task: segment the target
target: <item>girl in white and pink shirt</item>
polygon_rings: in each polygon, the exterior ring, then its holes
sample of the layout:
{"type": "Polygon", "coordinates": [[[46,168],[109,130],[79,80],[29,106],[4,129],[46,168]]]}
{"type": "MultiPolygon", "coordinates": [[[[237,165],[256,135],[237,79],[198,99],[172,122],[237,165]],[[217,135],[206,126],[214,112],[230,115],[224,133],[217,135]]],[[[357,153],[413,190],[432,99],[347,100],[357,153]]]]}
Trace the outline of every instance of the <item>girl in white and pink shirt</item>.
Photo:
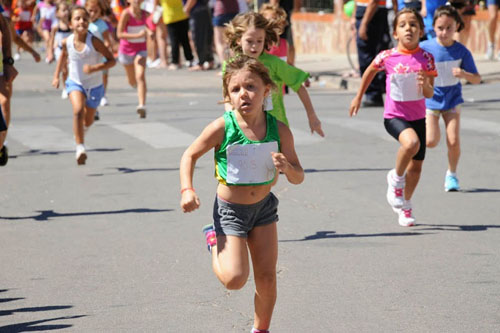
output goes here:
{"type": "Polygon", "coordinates": [[[434,77],[437,76],[433,55],[419,48],[419,41],[424,32],[424,25],[423,20],[419,13],[412,9],[406,8],[396,14],[393,25],[394,37],[398,43],[397,47],[389,50],[382,51],[373,61],[363,75],[359,91],[351,103],[349,112],[351,116],[356,115],[360,107],[362,98],[368,86],[379,71],[385,71],[387,75],[386,82],[386,97],[384,115],[384,125],[389,134],[399,141],[400,147],[397,153],[395,167],[387,175],[388,186],[387,199],[392,208],[398,215],[399,224],[403,226],[412,226],[416,223],[412,211],[411,199],[419,180],[425,155],[426,139],[426,128],[425,121],[426,115],[425,98],[431,98],[434,92],[433,85],[434,77]]]}

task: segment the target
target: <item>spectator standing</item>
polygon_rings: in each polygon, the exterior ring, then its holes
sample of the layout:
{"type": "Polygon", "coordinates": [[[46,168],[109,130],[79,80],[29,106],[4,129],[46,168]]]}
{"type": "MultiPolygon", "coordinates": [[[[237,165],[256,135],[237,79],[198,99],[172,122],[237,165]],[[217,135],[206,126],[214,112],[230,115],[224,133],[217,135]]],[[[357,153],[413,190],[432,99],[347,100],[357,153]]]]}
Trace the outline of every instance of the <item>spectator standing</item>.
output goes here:
{"type": "Polygon", "coordinates": [[[189,17],[190,27],[192,34],[192,36],[198,58],[198,63],[189,70],[195,70],[212,69],[214,66],[214,61],[212,49],[213,39],[213,26],[212,26],[210,10],[208,4],[208,0],[183,0],[184,6],[184,10],[189,17]]]}
{"type": "Polygon", "coordinates": [[[226,60],[226,56],[227,46],[224,39],[225,24],[229,23],[239,12],[239,8],[237,0],[216,0],[214,6],[213,20],[214,32],[214,39],[216,51],[220,64],[221,64],[226,60]]]}

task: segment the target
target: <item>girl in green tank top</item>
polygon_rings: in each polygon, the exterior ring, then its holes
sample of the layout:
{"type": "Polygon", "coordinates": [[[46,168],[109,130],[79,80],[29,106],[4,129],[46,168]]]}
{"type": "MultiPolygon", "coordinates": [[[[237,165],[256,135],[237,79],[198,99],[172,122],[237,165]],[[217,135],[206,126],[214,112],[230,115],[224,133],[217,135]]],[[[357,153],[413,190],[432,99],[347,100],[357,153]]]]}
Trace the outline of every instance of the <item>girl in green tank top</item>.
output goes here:
{"type": "Polygon", "coordinates": [[[274,86],[266,68],[258,61],[249,57],[241,56],[228,63],[223,78],[224,99],[231,104],[233,108],[207,126],[200,135],[183,154],[180,165],[181,199],[181,207],[184,212],[195,211],[200,205],[200,200],[194,189],[193,178],[196,161],[209,150],[214,149],[216,176],[219,181],[214,209],[214,225],[208,225],[203,228],[212,257],[213,270],[218,279],[229,289],[241,289],[247,281],[250,270],[248,258],[248,248],[252,248],[252,257],[257,258],[252,262],[256,285],[254,329],[265,331],[269,329],[276,296],[277,232],[277,211],[278,199],[270,192],[272,186],[277,180],[279,172],[283,174],[291,184],[299,184],[304,180],[304,174],[293,145],[293,135],[288,127],[263,110],[264,100],[274,86]],[[270,272],[274,278],[269,282],[270,272]],[[225,214],[221,212],[229,207],[225,214]],[[224,244],[219,249],[217,244],[224,244]]]}

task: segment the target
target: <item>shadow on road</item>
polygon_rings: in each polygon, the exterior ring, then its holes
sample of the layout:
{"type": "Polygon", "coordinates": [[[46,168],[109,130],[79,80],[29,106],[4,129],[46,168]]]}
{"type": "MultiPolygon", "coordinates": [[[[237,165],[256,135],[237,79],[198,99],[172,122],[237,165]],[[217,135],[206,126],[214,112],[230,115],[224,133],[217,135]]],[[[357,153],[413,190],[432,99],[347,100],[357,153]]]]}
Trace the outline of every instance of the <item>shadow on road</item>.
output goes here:
{"type": "MultiPolygon", "coordinates": [[[[34,149],[24,152],[23,152],[17,155],[12,155],[8,157],[10,158],[27,157],[31,156],[40,155],[54,155],[69,154],[73,154],[76,152],[73,150],[49,151],[45,151],[36,149],[34,149]]],[[[99,148],[95,149],[88,149],[87,152],[114,152],[123,150],[123,148],[99,148]]]]}
{"type": "Polygon", "coordinates": [[[467,193],[485,193],[500,192],[500,189],[496,189],[480,188],[473,188],[469,189],[463,189],[458,192],[467,193]]]}
{"type": "Polygon", "coordinates": [[[147,172],[168,171],[177,171],[180,169],[178,168],[151,168],[135,169],[124,167],[119,167],[115,168],[111,168],[117,170],[118,172],[109,173],[103,174],[105,173],[91,174],[87,175],[90,177],[95,177],[107,175],[126,174],[141,172],[147,172]]]}
{"type": "Polygon", "coordinates": [[[37,324],[45,323],[51,321],[74,319],[78,318],[85,317],[85,315],[78,315],[76,316],[70,316],[60,317],[42,320],[21,323],[13,324],[12,325],[0,326],[0,332],[22,332],[41,331],[56,330],[68,328],[74,325],[66,324],[40,325],[37,324]]]}
{"type": "Polygon", "coordinates": [[[323,239],[342,238],[350,238],[381,237],[389,237],[410,236],[417,236],[424,235],[430,233],[412,232],[399,232],[385,233],[363,234],[354,234],[356,233],[348,234],[338,234],[334,231],[319,231],[312,235],[306,236],[302,239],[288,240],[281,240],[278,242],[290,242],[307,241],[323,239]]]}
{"type": "Polygon", "coordinates": [[[376,171],[388,171],[391,169],[387,168],[359,168],[339,169],[315,169],[311,168],[309,169],[305,169],[304,172],[307,173],[331,172],[357,172],[376,171]]]}
{"type": "Polygon", "coordinates": [[[130,209],[111,211],[84,212],[68,213],[57,213],[52,210],[48,210],[36,211],[40,213],[38,215],[19,217],[6,217],[0,216],[0,220],[19,220],[32,219],[38,221],[47,221],[51,218],[78,216],[104,215],[116,214],[137,213],[148,213],[169,212],[174,210],[172,209],[157,209],[139,208],[134,209],[130,209]]]}
{"type": "Polygon", "coordinates": [[[49,311],[60,310],[72,308],[74,306],[67,305],[63,305],[65,306],[51,306],[37,307],[23,308],[8,310],[0,310],[0,316],[5,316],[20,312],[32,312],[49,311]]]}
{"type": "Polygon", "coordinates": [[[500,225],[450,225],[430,224],[419,224],[416,226],[427,227],[419,230],[434,230],[457,231],[485,231],[489,229],[498,228],[500,228],[500,225]]]}

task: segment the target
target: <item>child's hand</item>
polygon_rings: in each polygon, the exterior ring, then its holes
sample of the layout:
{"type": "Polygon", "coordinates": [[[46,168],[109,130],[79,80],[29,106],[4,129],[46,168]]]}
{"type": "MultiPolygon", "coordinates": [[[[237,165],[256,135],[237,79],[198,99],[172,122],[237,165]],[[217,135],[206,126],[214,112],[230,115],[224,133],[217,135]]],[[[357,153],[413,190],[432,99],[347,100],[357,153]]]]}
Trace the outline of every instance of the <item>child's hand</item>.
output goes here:
{"type": "Polygon", "coordinates": [[[142,32],[139,33],[139,37],[137,38],[143,38],[147,37],[148,33],[148,31],[146,28],[140,31],[142,32]]]}
{"type": "Polygon", "coordinates": [[[90,74],[92,72],[91,67],[92,66],[88,64],[84,64],[83,67],[83,72],[86,74],[90,74]]]}
{"type": "Polygon", "coordinates": [[[41,61],[41,58],[39,53],[35,51],[33,51],[32,55],[35,61],[36,63],[37,61],[37,63],[41,61]]]}
{"type": "Polygon", "coordinates": [[[423,94],[423,89],[425,82],[426,76],[423,70],[419,70],[417,74],[417,82],[418,88],[420,93],[423,94]]]}
{"type": "Polygon", "coordinates": [[[59,89],[59,78],[54,78],[52,82],[52,86],[57,89],[58,87],[59,89]]]}
{"type": "Polygon", "coordinates": [[[322,137],[324,137],[324,133],[321,126],[321,121],[315,115],[309,118],[309,125],[312,133],[316,132],[317,133],[322,137]]]}
{"type": "Polygon", "coordinates": [[[290,165],[284,154],[281,153],[271,152],[272,159],[275,166],[278,172],[281,172],[286,174],[286,169],[287,171],[290,166],[290,165]]]}
{"type": "Polygon", "coordinates": [[[200,202],[199,198],[195,192],[191,190],[187,190],[182,193],[182,196],[180,205],[184,213],[191,212],[195,210],[200,207],[200,202]]]}
{"type": "Polygon", "coordinates": [[[310,79],[306,79],[306,81],[304,81],[304,86],[307,88],[309,88],[311,84],[310,79]]]}
{"type": "Polygon", "coordinates": [[[356,97],[352,100],[349,111],[349,117],[356,116],[361,105],[361,99],[356,97]]]}
{"type": "Polygon", "coordinates": [[[455,67],[457,68],[452,68],[452,72],[453,76],[459,78],[463,78],[464,76],[464,72],[461,68],[455,67]]]}
{"type": "Polygon", "coordinates": [[[155,32],[151,30],[147,29],[147,33],[150,38],[153,39],[154,39],[155,35],[155,32]]]}

